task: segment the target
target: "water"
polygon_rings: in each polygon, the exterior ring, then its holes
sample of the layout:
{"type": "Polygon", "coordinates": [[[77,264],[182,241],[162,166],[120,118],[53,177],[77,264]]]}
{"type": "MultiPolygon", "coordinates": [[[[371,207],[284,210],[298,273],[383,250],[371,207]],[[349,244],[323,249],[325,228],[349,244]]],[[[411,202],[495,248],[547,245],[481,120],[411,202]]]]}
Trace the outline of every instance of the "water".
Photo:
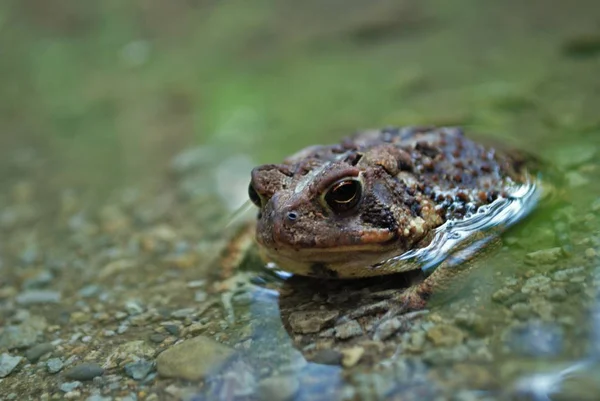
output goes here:
{"type": "MultiPolygon", "coordinates": [[[[596,0],[481,3],[475,0],[359,1],[155,2],[125,5],[111,0],[83,7],[77,2],[8,1],[0,5],[0,321],[28,344],[21,350],[0,334],[0,352],[24,357],[26,349],[47,341],[56,345],[52,355],[70,366],[84,359],[107,367],[107,375],[81,387],[80,398],[99,393],[113,397],[146,394],[162,399],[295,399],[548,399],[594,399],[598,393],[598,285],[600,166],[599,7],[596,0]],[[271,275],[253,253],[250,241],[230,248],[228,238],[242,236],[236,225],[225,227],[231,213],[245,197],[251,165],[277,162],[307,145],[333,143],[360,128],[418,125],[462,125],[470,138],[532,152],[565,173],[552,206],[542,201],[528,214],[537,194],[532,186],[497,204],[498,210],[453,226],[467,236],[474,224],[493,227],[497,220],[518,222],[501,234],[505,247],[483,259],[454,297],[434,296],[424,312],[394,321],[387,329],[376,324],[387,298],[411,283],[412,277],[333,282],[271,275]],[[204,336],[226,345],[232,354],[192,382],[152,375],[134,384],[126,374],[120,354],[155,362],[157,354],[192,336],[204,336]],[[50,291],[57,303],[18,304],[26,290],[34,299],[50,291]],[[371,305],[376,317],[347,318],[371,305]],[[561,245],[570,242],[570,256],[564,257],[561,245]],[[131,348],[139,340],[152,352],[131,348]],[[372,341],[373,329],[385,340],[372,341]],[[117,348],[128,343],[125,354],[117,348]]],[[[22,362],[0,382],[0,399],[52,398],[65,378],[47,373],[44,357],[37,363],[22,362]]],[[[459,239],[441,229],[437,250],[428,261],[435,265],[459,239]]]]}

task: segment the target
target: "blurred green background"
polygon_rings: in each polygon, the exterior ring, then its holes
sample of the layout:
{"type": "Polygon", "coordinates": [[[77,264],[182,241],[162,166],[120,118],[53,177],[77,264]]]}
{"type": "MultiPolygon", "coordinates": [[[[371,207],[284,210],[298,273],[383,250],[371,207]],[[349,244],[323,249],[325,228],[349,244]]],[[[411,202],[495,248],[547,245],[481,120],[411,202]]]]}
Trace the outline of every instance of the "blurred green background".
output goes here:
{"type": "Polygon", "coordinates": [[[600,142],[600,3],[596,0],[534,0],[530,1],[432,0],[310,0],[306,1],[122,0],[4,0],[0,5],[0,145],[3,158],[21,155],[23,149],[34,149],[46,158],[40,171],[74,184],[121,184],[161,173],[173,155],[185,147],[210,144],[226,154],[247,153],[257,162],[276,162],[304,145],[332,142],[361,128],[395,125],[432,124],[460,124],[477,133],[544,153],[565,145],[600,142]]]}

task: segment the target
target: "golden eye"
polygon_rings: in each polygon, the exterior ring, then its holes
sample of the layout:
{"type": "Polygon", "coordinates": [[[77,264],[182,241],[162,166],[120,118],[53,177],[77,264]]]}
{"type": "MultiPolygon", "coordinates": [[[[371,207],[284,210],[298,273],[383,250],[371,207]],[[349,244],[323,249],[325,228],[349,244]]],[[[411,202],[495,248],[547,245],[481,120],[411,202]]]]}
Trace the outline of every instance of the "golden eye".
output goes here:
{"type": "Polygon", "coordinates": [[[258,207],[262,207],[262,200],[260,196],[252,184],[253,183],[250,183],[248,189],[248,195],[250,200],[258,207]]]}
{"type": "Polygon", "coordinates": [[[354,208],[358,204],[361,199],[362,193],[362,185],[360,181],[355,179],[343,179],[332,185],[324,196],[324,200],[332,211],[336,213],[344,213],[354,208]]]}

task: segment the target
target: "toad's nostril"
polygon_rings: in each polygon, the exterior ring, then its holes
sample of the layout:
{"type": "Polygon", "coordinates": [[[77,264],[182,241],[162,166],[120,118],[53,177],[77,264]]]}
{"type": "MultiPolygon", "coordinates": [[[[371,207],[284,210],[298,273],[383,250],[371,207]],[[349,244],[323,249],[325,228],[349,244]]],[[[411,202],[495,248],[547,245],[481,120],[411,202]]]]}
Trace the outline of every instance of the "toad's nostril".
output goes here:
{"type": "Polygon", "coordinates": [[[291,222],[295,221],[298,217],[297,213],[292,211],[287,213],[287,220],[291,222]]]}

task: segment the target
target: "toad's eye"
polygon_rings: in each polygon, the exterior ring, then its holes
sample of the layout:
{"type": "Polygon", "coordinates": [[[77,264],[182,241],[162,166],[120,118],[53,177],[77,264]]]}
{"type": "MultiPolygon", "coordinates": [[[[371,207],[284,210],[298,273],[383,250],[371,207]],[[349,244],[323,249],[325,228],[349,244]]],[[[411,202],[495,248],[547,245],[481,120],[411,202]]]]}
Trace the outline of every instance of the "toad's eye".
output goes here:
{"type": "Polygon", "coordinates": [[[262,205],[262,200],[260,196],[252,184],[253,183],[250,183],[248,189],[248,195],[250,199],[256,206],[260,208],[262,205]]]}
{"type": "Polygon", "coordinates": [[[336,213],[343,213],[351,210],[360,202],[362,194],[362,185],[360,181],[356,179],[344,179],[333,184],[325,194],[324,199],[331,210],[336,213]]]}

